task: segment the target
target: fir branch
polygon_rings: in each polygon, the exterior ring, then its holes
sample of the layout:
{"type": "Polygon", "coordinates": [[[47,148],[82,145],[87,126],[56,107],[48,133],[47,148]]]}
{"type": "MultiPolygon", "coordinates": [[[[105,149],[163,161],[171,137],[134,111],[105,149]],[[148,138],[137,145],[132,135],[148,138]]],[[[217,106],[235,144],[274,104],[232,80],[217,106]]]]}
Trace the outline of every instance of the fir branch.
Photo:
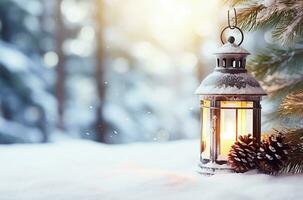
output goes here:
{"type": "Polygon", "coordinates": [[[303,30],[302,26],[303,20],[303,0],[295,1],[297,0],[277,0],[274,4],[270,6],[266,6],[256,1],[252,2],[248,1],[233,1],[240,7],[238,14],[238,20],[241,27],[246,30],[253,30],[261,28],[268,27],[272,28],[272,34],[274,39],[281,41],[281,44],[286,45],[292,45],[298,40],[302,39],[303,30]]]}
{"type": "Polygon", "coordinates": [[[291,13],[292,16],[290,17],[285,16],[285,19],[280,21],[282,22],[273,30],[272,35],[274,39],[280,40],[283,45],[288,44],[290,44],[292,47],[296,41],[297,40],[302,36],[303,32],[302,26],[303,22],[303,9],[301,8],[302,10],[297,11],[299,12],[291,13]]]}
{"type": "Polygon", "coordinates": [[[303,93],[302,91],[298,93],[292,93],[286,96],[282,102],[279,109],[279,113],[285,116],[286,115],[296,115],[303,116],[303,93]]]}
{"type": "Polygon", "coordinates": [[[275,97],[273,96],[278,96],[278,95],[287,93],[290,91],[296,91],[302,89],[303,85],[303,76],[301,76],[296,78],[282,79],[276,78],[278,79],[273,80],[273,84],[272,82],[271,85],[267,86],[265,85],[264,87],[270,96],[275,97]]]}
{"type": "Polygon", "coordinates": [[[248,63],[248,69],[253,73],[255,77],[263,82],[265,86],[270,87],[276,85],[281,88],[283,88],[287,86],[296,84],[301,81],[301,73],[303,73],[303,67],[301,64],[303,61],[303,48],[285,49],[274,46],[271,46],[264,50],[248,63]],[[279,77],[279,73],[285,72],[286,69],[289,75],[295,75],[289,81],[285,75],[281,78],[279,77]]]}
{"type": "Polygon", "coordinates": [[[286,142],[290,145],[291,149],[288,155],[288,160],[285,166],[279,172],[280,174],[285,173],[291,173],[295,174],[299,173],[303,173],[303,129],[291,129],[283,131],[284,133],[286,142]]]}
{"type": "Polygon", "coordinates": [[[252,2],[250,1],[239,2],[240,8],[238,14],[238,20],[241,27],[242,28],[246,30],[254,30],[266,27],[274,27],[278,25],[281,21],[281,20],[285,15],[285,14],[289,12],[289,7],[283,2],[278,1],[278,2],[273,5],[274,6],[266,7],[265,5],[261,4],[257,1],[252,2]]]}
{"type": "Polygon", "coordinates": [[[261,10],[265,9],[266,8],[262,5],[256,5],[258,4],[245,8],[241,9],[240,12],[239,11],[237,17],[240,27],[243,28],[245,30],[249,30],[256,29],[260,23],[259,24],[257,20],[258,14],[261,10]]]}
{"type": "Polygon", "coordinates": [[[265,77],[266,76],[271,75],[275,72],[281,67],[287,64],[288,61],[290,56],[292,56],[292,54],[282,49],[281,49],[274,47],[268,47],[268,48],[264,50],[259,54],[254,57],[248,64],[248,68],[252,71],[257,79],[264,79],[265,77]]]}

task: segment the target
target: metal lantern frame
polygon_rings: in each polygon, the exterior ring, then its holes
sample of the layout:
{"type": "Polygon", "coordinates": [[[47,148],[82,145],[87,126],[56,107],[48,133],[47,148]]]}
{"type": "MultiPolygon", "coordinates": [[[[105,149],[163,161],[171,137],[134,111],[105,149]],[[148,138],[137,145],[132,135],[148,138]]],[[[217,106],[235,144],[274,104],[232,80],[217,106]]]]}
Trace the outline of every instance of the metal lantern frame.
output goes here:
{"type": "MultiPolygon", "coordinates": [[[[202,154],[203,150],[203,142],[201,137],[200,160],[202,164],[215,163],[220,165],[228,163],[226,159],[219,159],[221,145],[220,144],[221,137],[220,132],[220,127],[221,121],[220,117],[222,110],[235,110],[236,117],[235,118],[235,125],[237,130],[238,125],[238,110],[253,110],[252,119],[252,125],[253,129],[251,134],[257,140],[255,141],[260,141],[261,135],[261,103],[260,105],[261,97],[258,95],[239,95],[233,94],[235,95],[217,95],[201,96],[201,100],[200,104],[202,109],[210,109],[211,130],[210,139],[210,153],[209,158],[203,158],[202,154]],[[253,107],[221,107],[221,102],[252,102],[253,107]],[[210,101],[210,106],[204,106],[204,101],[210,101]]],[[[239,137],[238,130],[236,131],[235,136],[235,140],[239,137]]],[[[203,115],[201,114],[202,127],[203,125],[203,115]]]]}
{"type": "Polygon", "coordinates": [[[224,119],[222,114],[227,110],[235,110],[235,119],[232,123],[235,132],[233,136],[235,141],[236,141],[239,135],[238,125],[243,122],[238,120],[238,115],[239,111],[250,110],[252,120],[250,125],[252,130],[252,132],[245,134],[251,134],[259,143],[261,136],[261,106],[260,102],[263,96],[267,95],[258,82],[253,76],[249,74],[245,68],[246,62],[246,58],[250,53],[239,45],[242,44],[244,37],[243,32],[236,25],[237,21],[235,8],[235,24],[231,27],[228,13],[228,26],[222,30],[221,39],[223,46],[215,53],[216,57],[216,65],[215,70],[204,79],[196,91],[196,94],[200,96],[201,114],[201,146],[200,157],[202,173],[206,172],[207,174],[212,173],[219,169],[228,170],[226,155],[222,157],[223,132],[223,130],[220,130],[224,119]],[[228,29],[231,29],[239,31],[241,35],[241,39],[239,43],[235,45],[235,38],[231,36],[228,38],[228,42],[224,44],[223,37],[223,32],[228,29]],[[208,127],[208,141],[205,140],[204,129],[208,127]],[[228,105],[228,103],[239,105],[245,104],[245,106],[223,106],[225,102],[228,105]],[[209,152],[208,156],[204,156],[206,145],[209,152]],[[208,119],[204,119],[204,110],[206,110],[208,119]],[[205,102],[209,103],[207,106],[205,102]]]}

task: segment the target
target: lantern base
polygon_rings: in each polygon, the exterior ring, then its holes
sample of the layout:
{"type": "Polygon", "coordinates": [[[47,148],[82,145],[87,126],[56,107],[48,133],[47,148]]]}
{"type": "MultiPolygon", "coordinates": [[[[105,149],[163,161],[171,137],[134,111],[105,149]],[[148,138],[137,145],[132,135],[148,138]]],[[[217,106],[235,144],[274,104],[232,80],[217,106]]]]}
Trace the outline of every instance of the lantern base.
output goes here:
{"type": "Polygon", "coordinates": [[[198,172],[199,173],[203,175],[210,176],[215,174],[219,174],[232,173],[231,167],[226,164],[222,164],[222,165],[215,163],[205,163],[207,164],[200,163],[199,166],[200,168],[198,172]]]}

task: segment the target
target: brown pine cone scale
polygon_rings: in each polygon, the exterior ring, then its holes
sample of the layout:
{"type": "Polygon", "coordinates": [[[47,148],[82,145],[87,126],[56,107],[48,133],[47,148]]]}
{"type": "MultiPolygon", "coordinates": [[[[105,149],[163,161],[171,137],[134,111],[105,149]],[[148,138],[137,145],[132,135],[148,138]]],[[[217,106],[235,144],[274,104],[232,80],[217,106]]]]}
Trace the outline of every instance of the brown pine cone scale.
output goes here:
{"type": "Polygon", "coordinates": [[[255,162],[256,156],[257,144],[255,143],[255,139],[251,137],[251,134],[249,134],[245,136],[240,136],[239,138],[231,148],[230,152],[228,156],[228,163],[235,172],[242,173],[255,168],[255,162]]]}
{"type": "Polygon", "coordinates": [[[276,134],[278,135],[273,135],[269,137],[266,141],[262,141],[260,145],[259,151],[257,153],[257,163],[256,161],[259,170],[263,172],[271,174],[276,172],[280,170],[284,165],[288,158],[288,154],[287,150],[289,149],[289,145],[285,143],[284,142],[284,136],[281,134],[276,134]]]}

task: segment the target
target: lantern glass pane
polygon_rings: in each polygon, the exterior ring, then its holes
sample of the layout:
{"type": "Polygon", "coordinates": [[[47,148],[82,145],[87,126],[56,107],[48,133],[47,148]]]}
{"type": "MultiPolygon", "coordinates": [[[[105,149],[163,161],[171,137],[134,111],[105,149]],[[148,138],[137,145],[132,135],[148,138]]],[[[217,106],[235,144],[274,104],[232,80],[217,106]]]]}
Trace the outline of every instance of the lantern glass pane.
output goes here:
{"type": "Polygon", "coordinates": [[[229,108],[227,109],[220,109],[220,144],[219,159],[226,159],[232,145],[237,139],[239,135],[246,135],[252,133],[253,127],[253,109],[248,109],[253,107],[253,102],[241,101],[221,101],[221,108],[229,108]]]}
{"type": "Polygon", "coordinates": [[[206,100],[203,100],[203,106],[201,114],[202,112],[202,128],[201,147],[201,155],[203,159],[209,159],[210,157],[210,143],[211,145],[210,138],[211,133],[210,120],[210,101],[206,100]]]}
{"type": "MultiPolygon", "coordinates": [[[[221,109],[220,118],[220,156],[223,156],[224,160],[228,154],[230,150],[230,148],[236,140],[236,109],[221,109]]],[[[221,107],[234,107],[236,106],[235,102],[221,102],[221,107]]]]}
{"type": "MultiPolygon", "coordinates": [[[[237,135],[243,135],[252,134],[253,132],[253,110],[251,109],[238,109],[238,125],[237,123],[238,128],[237,131],[238,131],[237,135]]],[[[239,102],[239,107],[244,108],[251,108],[253,107],[253,103],[251,102],[239,102]]]]}

